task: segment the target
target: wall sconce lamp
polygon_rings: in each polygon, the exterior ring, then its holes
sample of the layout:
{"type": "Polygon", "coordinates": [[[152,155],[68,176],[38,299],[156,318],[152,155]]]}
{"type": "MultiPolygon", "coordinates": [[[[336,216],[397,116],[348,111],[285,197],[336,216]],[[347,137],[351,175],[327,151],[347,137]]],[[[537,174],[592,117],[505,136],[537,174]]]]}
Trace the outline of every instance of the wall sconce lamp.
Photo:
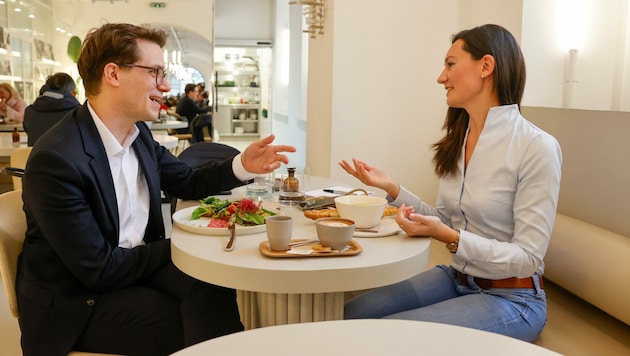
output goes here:
{"type": "Polygon", "coordinates": [[[304,6],[303,13],[307,27],[303,32],[305,33],[309,33],[311,38],[316,38],[317,35],[324,35],[324,0],[298,0],[296,1],[290,1],[288,5],[300,5],[304,6]]]}
{"type": "Polygon", "coordinates": [[[563,107],[568,108],[573,107],[573,92],[575,88],[579,81],[577,80],[576,73],[577,63],[578,49],[574,48],[568,50],[568,56],[565,67],[565,76],[562,99],[562,103],[563,107]]]}

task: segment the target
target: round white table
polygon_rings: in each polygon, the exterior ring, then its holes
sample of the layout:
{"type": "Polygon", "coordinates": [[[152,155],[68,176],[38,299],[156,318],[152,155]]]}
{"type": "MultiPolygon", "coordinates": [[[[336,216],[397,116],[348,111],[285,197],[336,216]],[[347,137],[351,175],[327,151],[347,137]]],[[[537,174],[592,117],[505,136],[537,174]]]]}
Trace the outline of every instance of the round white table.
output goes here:
{"type": "Polygon", "coordinates": [[[169,129],[186,128],[188,127],[188,122],[186,121],[171,120],[167,120],[163,122],[152,122],[150,128],[151,130],[164,131],[169,129]]]}
{"type": "MultiPolygon", "coordinates": [[[[407,237],[404,233],[383,237],[354,237],[363,250],[360,254],[352,256],[318,257],[266,257],[261,254],[259,244],[266,240],[266,233],[237,236],[234,251],[224,252],[228,236],[206,236],[184,231],[174,225],[171,239],[173,260],[176,266],[186,273],[198,279],[214,284],[237,289],[242,320],[247,329],[263,326],[312,321],[343,319],[344,292],[367,289],[391,284],[411,277],[422,271],[428,262],[430,242],[428,238],[407,237]]],[[[293,239],[303,238],[316,239],[314,221],[304,217],[303,212],[295,207],[282,207],[282,213],[294,217],[293,239]]],[[[311,177],[312,184],[322,187],[340,185],[325,178],[311,177]]],[[[244,196],[244,187],[234,189],[230,199],[234,200],[244,196]]],[[[189,206],[197,203],[186,202],[189,206]]]]}
{"type": "Polygon", "coordinates": [[[357,320],[331,321],[275,326],[240,332],[209,340],[176,352],[173,356],[224,355],[386,355],[505,355],[517,356],[560,355],[552,351],[524,341],[493,333],[451,325],[416,321],[379,319],[363,319],[357,320]]]}
{"type": "Polygon", "coordinates": [[[12,132],[14,128],[17,128],[19,132],[23,132],[24,131],[23,126],[21,123],[17,123],[3,122],[4,123],[0,123],[0,132],[12,132]]]}
{"type": "Polygon", "coordinates": [[[9,158],[11,154],[16,148],[21,147],[27,147],[27,137],[24,132],[20,132],[20,142],[16,145],[12,140],[12,132],[0,132],[0,162],[5,162],[3,163],[9,162],[9,158]]]}
{"type": "Polygon", "coordinates": [[[154,134],[153,137],[155,141],[156,141],[161,145],[168,149],[170,149],[174,148],[178,146],[178,138],[173,136],[168,135],[154,134]]]}

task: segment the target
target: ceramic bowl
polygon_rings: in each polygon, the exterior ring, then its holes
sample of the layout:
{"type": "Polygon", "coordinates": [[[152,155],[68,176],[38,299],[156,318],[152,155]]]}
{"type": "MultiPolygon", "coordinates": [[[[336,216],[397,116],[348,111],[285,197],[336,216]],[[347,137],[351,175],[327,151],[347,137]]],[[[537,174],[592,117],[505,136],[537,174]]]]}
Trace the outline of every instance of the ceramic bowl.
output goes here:
{"type": "Polygon", "coordinates": [[[316,221],[316,230],[318,239],[323,246],[328,246],[335,250],[343,250],[350,242],[354,233],[355,225],[352,220],[333,217],[335,218],[321,218],[316,221]]]}
{"type": "Polygon", "coordinates": [[[371,228],[379,224],[386,206],[387,206],[387,200],[382,197],[363,195],[347,195],[343,196],[335,197],[335,202],[336,208],[341,218],[349,219],[354,221],[357,228],[371,228]]]}

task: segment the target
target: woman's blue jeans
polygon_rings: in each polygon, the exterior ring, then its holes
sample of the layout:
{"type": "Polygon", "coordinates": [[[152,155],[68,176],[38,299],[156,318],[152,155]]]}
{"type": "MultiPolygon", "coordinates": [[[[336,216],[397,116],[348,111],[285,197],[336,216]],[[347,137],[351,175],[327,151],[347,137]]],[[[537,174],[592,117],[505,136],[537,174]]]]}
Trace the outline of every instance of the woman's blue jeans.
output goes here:
{"type": "Polygon", "coordinates": [[[536,289],[505,289],[493,288],[484,290],[473,284],[469,286],[462,285],[453,275],[453,269],[448,266],[440,265],[404,281],[372,290],[356,297],[346,303],[344,313],[345,319],[380,318],[414,320],[457,325],[497,333],[530,342],[537,339],[546,323],[546,296],[544,290],[540,288],[538,279],[534,278],[536,289]]]}

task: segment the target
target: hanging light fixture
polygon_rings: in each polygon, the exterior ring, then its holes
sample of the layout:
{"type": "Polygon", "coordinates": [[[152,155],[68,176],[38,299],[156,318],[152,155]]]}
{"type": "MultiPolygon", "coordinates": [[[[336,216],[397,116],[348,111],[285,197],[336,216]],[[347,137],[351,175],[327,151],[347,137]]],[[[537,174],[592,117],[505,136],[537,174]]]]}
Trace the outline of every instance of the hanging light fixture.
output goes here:
{"type": "Polygon", "coordinates": [[[317,35],[324,35],[324,0],[298,0],[296,1],[290,1],[288,5],[304,5],[303,14],[305,17],[306,29],[302,31],[305,33],[309,33],[311,38],[316,38],[317,35]]]}

